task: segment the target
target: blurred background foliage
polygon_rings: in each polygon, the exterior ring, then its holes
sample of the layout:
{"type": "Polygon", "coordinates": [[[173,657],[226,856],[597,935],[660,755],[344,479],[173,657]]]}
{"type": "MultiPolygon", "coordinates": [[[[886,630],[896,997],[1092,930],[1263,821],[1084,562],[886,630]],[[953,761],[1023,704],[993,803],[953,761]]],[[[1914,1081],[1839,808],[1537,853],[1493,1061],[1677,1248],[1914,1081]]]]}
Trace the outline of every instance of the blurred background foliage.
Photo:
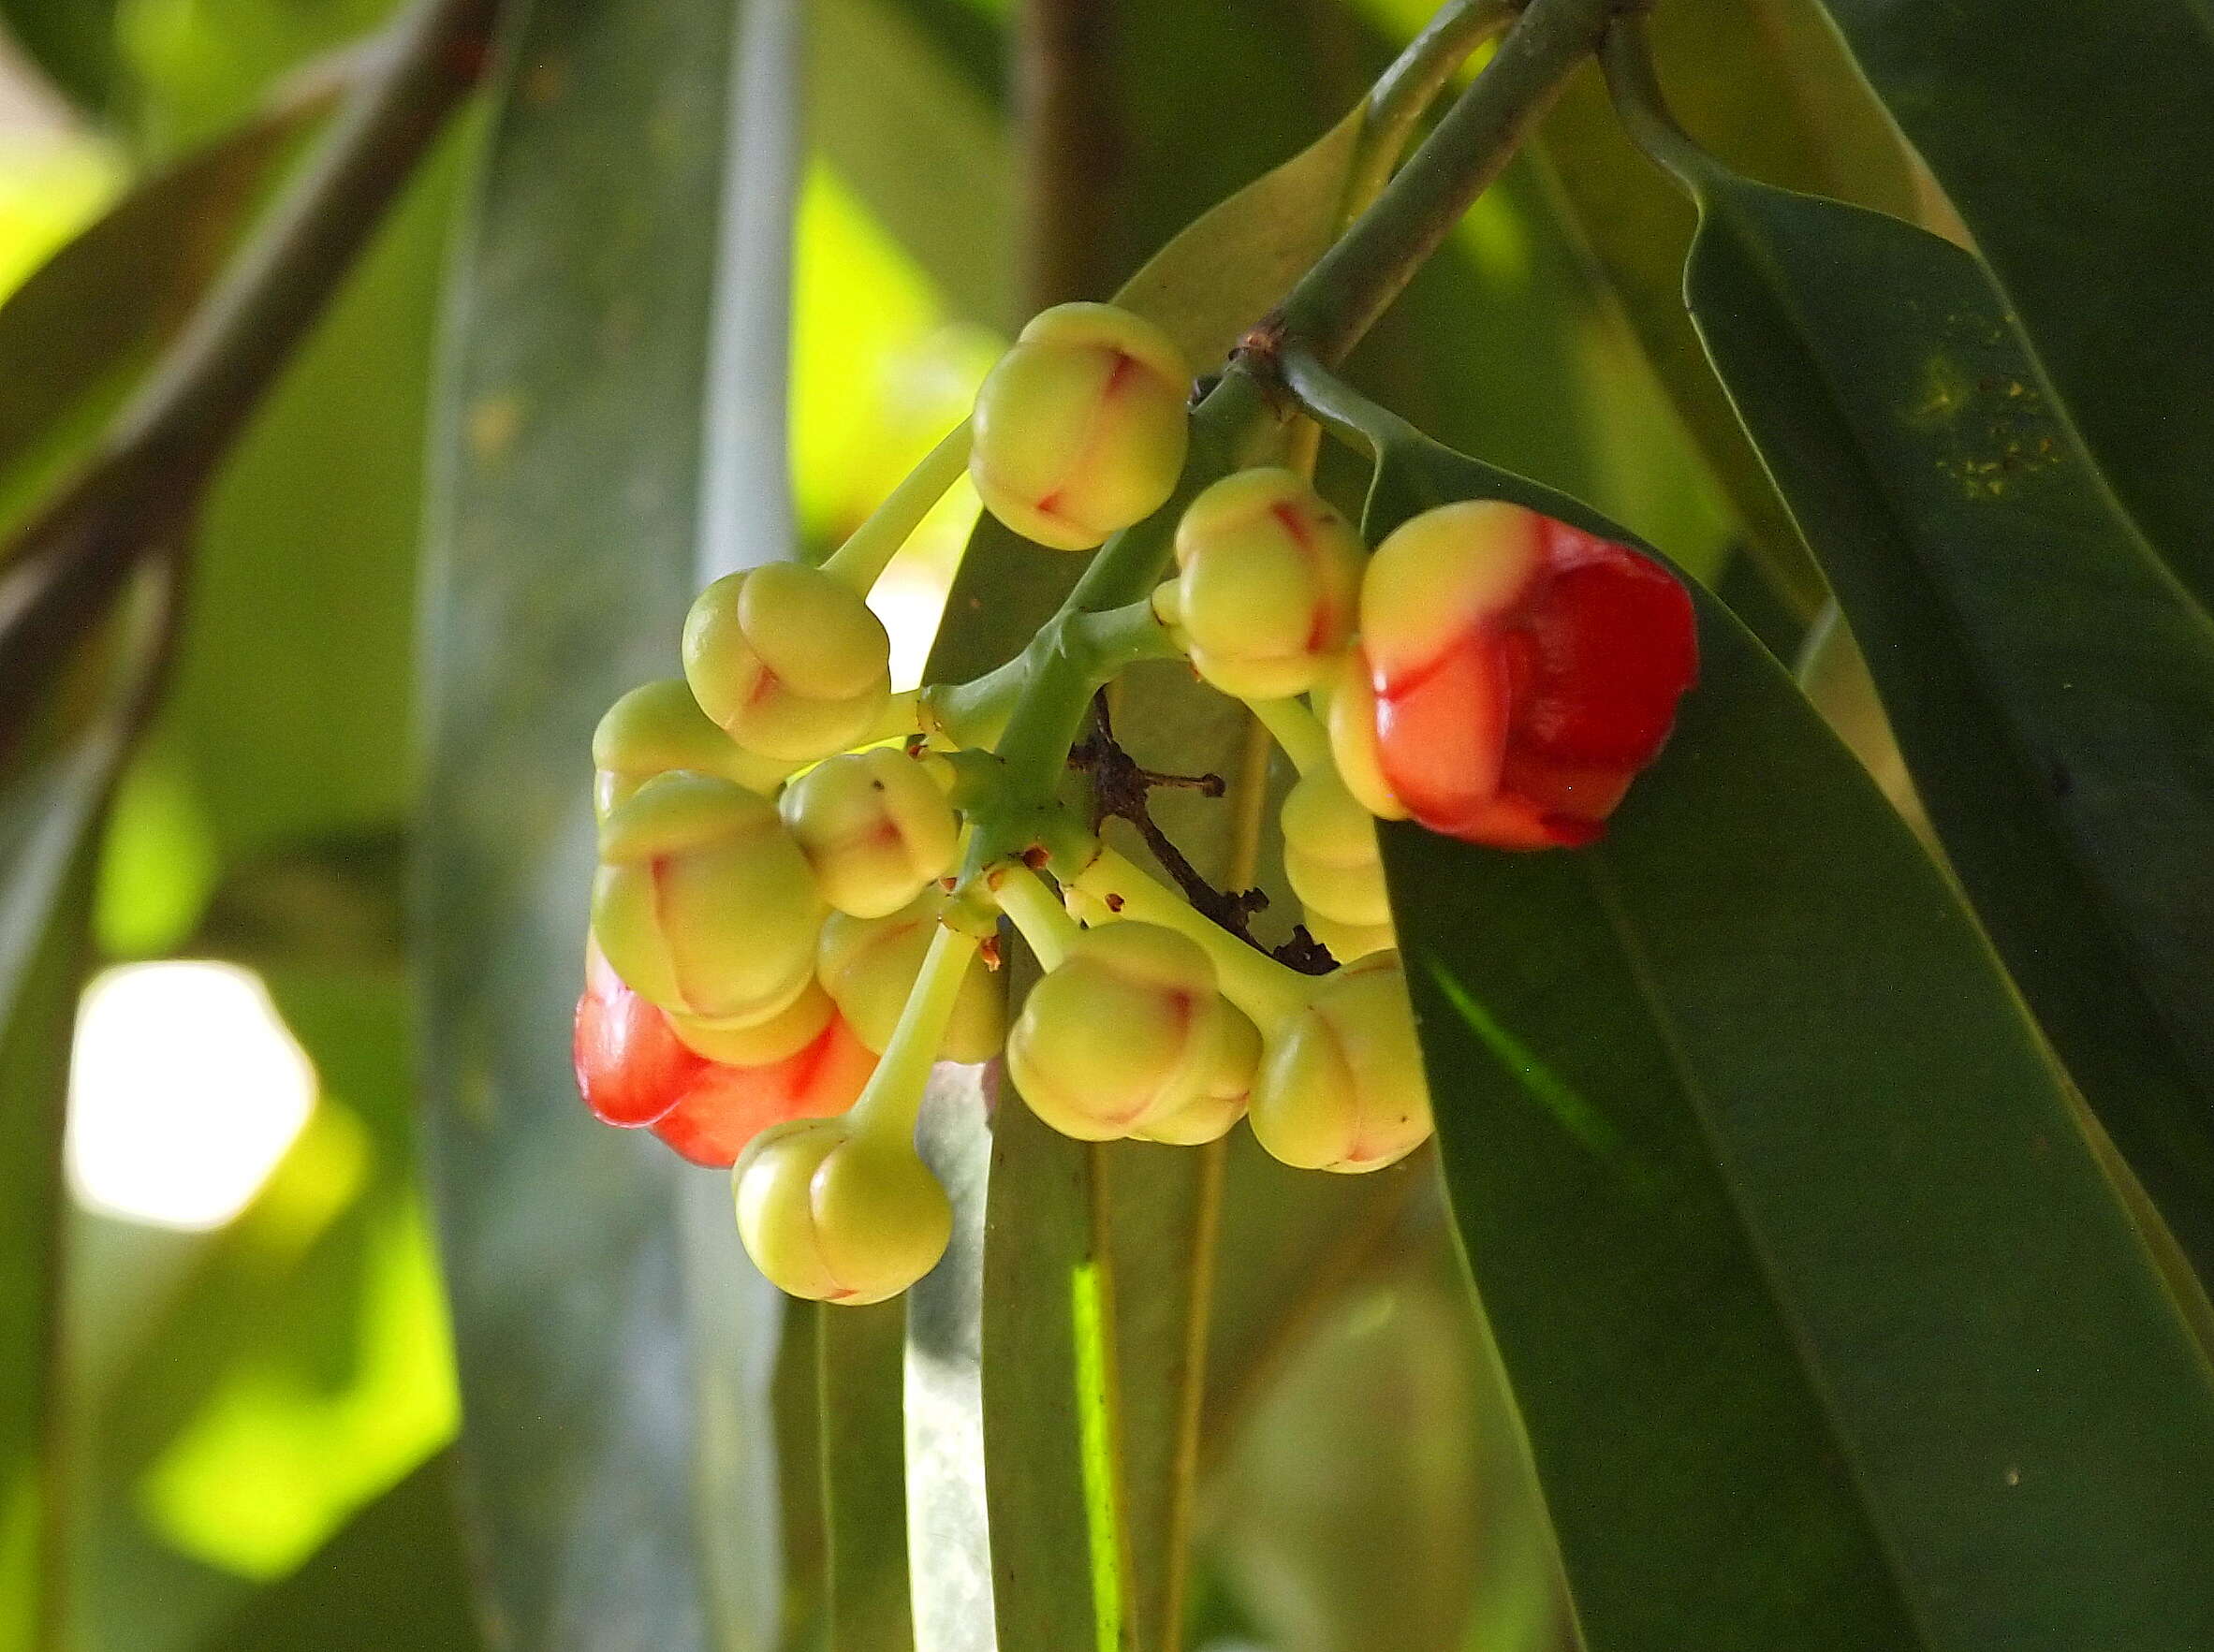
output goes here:
{"type": "MultiPolygon", "coordinates": [[[[172,691],[120,784],[86,878],[95,963],[70,1112],[58,1469],[46,1486],[68,1512],[68,1645],[89,1652],[476,1645],[454,1493],[455,1363],[420,1185],[401,912],[415,763],[418,555],[440,296],[486,137],[481,111],[451,130],[225,468],[198,524],[172,691]]],[[[1547,1557],[1503,1502],[1505,1421],[1489,1400],[1488,1353],[1427,1194],[1320,1267],[1267,1346],[1230,1349],[1192,1617],[1200,1643],[1315,1652],[1543,1647],[1562,1633],[1547,1557]]],[[[150,358],[297,157],[384,0],[6,0],[13,46],[0,70],[0,505],[19,518],[150,358]],[[118,314],[130,323],[78,379],[16,409],[59,337],[93,338],[118,314]],[[88,228],[77,257],[32,273],[88,228]]],[[[1682,312],[1654,305],[1654,270],[1674,264],[1689,222],[1662,186],[1625,202],[1597,193],[1586,84],[1425,271],[1355,365],[1369,388],[1440,438],[1587,499],[1716,583],[1772,646],[1788,652],[1811,614],[1796,551],[1734,430],[1712,405],[1672,403],[1646,362],[1685,347],[1682,312]],[[1612,232],[1631,208],[1650,212],[1657,260],[1612,232]]],[[[953,419],[1019,315],[1014,225],[1021,204],[1008,130],[1011,20],[993,0],[821,0],[814,28],[792,292],[791,475],[805,546],[833,544],[953,419]]],[[[1113,149],[1090,259],[1103,294],[1194,215],[1323,132],[1428,13],[1427,0],[1240,0],[1113,6],[1113,149]]],[[[1684,64],[1714,66],[1681,88],[1708,128],[1729,159],[1783,183],[1890,179],[1879,206],[1941,211],[1799,0],[1682,0],[1664,20],[1684,64]],[[1857,150],[1840,158],[1809,135],[1812,106],[1857,150]]],[[[975,508],[956,496],[879,592],[912,681],[975,508]]],[[[0,1462],[0,1640],[23,1630],[31,1468],[0,1462]]],[[[1871,763],[1897,766],[1859,671],[1833,651],[1820,690],[1871,763]]],[[[810,1633],[804,1517],[793,1517],[795,1645],[810,1633]]],[[[466,439],[499,444],[514,409],[475,407],[466,439]]]]}

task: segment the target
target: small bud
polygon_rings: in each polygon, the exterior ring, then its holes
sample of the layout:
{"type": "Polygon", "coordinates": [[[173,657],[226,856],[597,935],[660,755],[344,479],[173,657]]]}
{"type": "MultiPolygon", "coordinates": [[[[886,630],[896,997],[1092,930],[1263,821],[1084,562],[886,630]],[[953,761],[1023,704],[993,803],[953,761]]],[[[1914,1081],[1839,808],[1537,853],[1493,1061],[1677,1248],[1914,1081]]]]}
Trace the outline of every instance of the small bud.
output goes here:
{"type": "Polygon", "coordinates": [[[1175,1110],[1149,1120],[1145,1127],[1133,1133],[1135,1139],[1177,1146],[1195,1146],[1217,1140],[1230,1130],[1246,1112],[1263,1050],[1262,1037],[1251,1019],[1225,1001],[1223,1006],[1226,1014],[1223,1034],[1217,1044],[1216,1058],[1198,1094],[1175,1110]]]}
{"type": "Polygon", "coordinates": [[[682,679],[670,679],[647,683],[621,696],[601,719],[593,738],[593,753],[596,771],[595,808],[600,814],[630,797],[645,780],[662,772],[683,769],[714,775],[763,795],[772,792],[791,770],[792,764],[763,758],[738,746],[698,707],[682,679]]]}
{"type": "Polygon", "coordinates": [[[640,997],[619,979],[595,943],[587,945],[586,986],[576,1007],[573,1034],[573,1062],[579,1093],[589,1109],[605,1123],[625,1128],[650,1125],[671,1110],[709,1063],[679,1040],[659,1008],[640,997]]]}
{"type": "Polygon", "coordinates": [[[955,865],[960,826],[942,787],[922,764],[897,750],[880,747],[833,757],[801,776],[784,793],[780,806],[784,819],[814,870],[818,887],[834,909],[857,917],[872,918],[897,912],[955,865]]]}
{"type": "Polygon", "coordinates": [[[1512,504],[1474,500],[1443,506],[1402,523],[1371,559],[1361,595],[1361,636],[1372,691],[1375,762],[1383,782],[1415,819],[1434,831],[1508,850],[1591,842],[1636,774],[1657,755],[1671,730],[1678,700],[1696,676],[1695,620],[1687,592],[1670,573],[1637,552],[1512,504]]]}
{"type": "Polygon", "coordinates": [[[1194,666],[1204,680],[1225,694],[1250,699],[1281,698],[1313,689],[1344,649],[1352,632],[1365,552],[1355,531],[1304,479],[1289,470],[1263,467],[1238,472],[1209,487],[1186,508],[1174,545],[1180,577],[1155,594],[1161,617],[1187,639],[1194,666]]]}
{"type": "Polygon", "coordinates": [[[787,1009],[808,986],[823,908],[803,857],[784,829],[774,804],[724,779],[681,770],[654,777],[608,812],[602,824],[599,871],[594,890],[593,930],[613,970],[637,991],[658,1005],[696,1017],[736,1023],[763,1021],[787,1009]]]}
{"type": "Polygon", "coordinates": [[[1325,978],[1311,1003],[1272,1039],[1252,1098],[1251,1116],[1254,1135],[1269,1154],[1293,1167],[1347,1172],[1375,1171],[1403,1157],[1428,1137],[1433,1128],[1428,1089],[1398,954],[1386,952],[1325,978]]]}
{"type": "Polygon", "coordinates": [[[654,1133],[680,1155],[698,1165],[726,1169],[762,1131],[797,1119],[829,1118],[852,1107],[876,1066],[876,1057],[862,1046],[842,1021],[832,1019],[812,1044],[782,1060],[761,1065],[708,1064],[673,1109],[653,1123],[654,1133]]]}
{"type": "Polygon", "coordinates": [[[1116,1140],[1167,1119],[1206,1093],[1234,1063],[1239,1033],[1233,1010],[1219,993],[1213,965],[1196,943],[1166,928],[1131,921],[1082,931],[1060,964],[1032,987],[1008,1039],[1007,1070],[1034,1113],[1062,1133],[1082,1140],[1116,1140]]]}
{"type": "Polygon", "coordinates": [[[1346,927],[1370,928],[1389,925],[1390,910],[1373,818],[1351,795],[1337,773],[1324,767],[1301,778],[1287,794],[1281,812],[1285,870],[1294,890],[1308,912],[1346,927]]]}
{"type": "MultiPolygon", "coordinates": [[[[879,1053],[887,1046],[916,982],[947,900],[942,892],[931,887],[896,913],[870,920],[834,913],[824,925],[815,960],[819,978],[863,1045],[879,1053]]],[[[939,1058],[972,1064],[989,1060],[1000,1052],[1005,1034],[1004,993],[981,953],[966,966],[939,1058]]]]}
{"type": "Polygon", "coordinates": [[[1089,549],[1159,508],[1171,495],[1183,465],[1190,432],[1186,399],[1192,374],[1176,344],[1155,325],[1129,312],[1096,303],[1069,303],[1038,314],[986,378],[975,399],[971,474],[984,504],[1003,524],[1039,544],[1064,549],[1089,549]]]}
{"type": "Polygon", "coordinates": [[[811,977],[789,1006],[763,1020],[734,1024],[664,1012],[674,1035],[689,1048],[711,1061],[735,1066],[760,1066],[782,1061],[815,1043],[838,1012],[828,995],[811,977]]]}
{"type": "Polygon", "coordinates": [[[888,635],[858,592],[826,572],[799,563],[778,562],[713,581],[695,601],[685,621],[682,647],[685,677],[703,712],[741,746],[764,757],[798,764],[841,753],[869,738],[887,712],[890,695],[888,635]]]}
{"type": "Polygon", "coordinates": [[[747,1250],[763,1274],[789,1294],[807,1299],[858,1305],[885,1300],[905,1290],[934,1267],[950,1239],[952,1212],[946,1191],[908,1147],[853,1132],[843,1120],[799,1121],[767,1130],[747,1148],[733,1176],[738,1225],[747,1250]]]}
{"type": "Polygon", "coordinates": [[[1371,926],[1342,924],[1318,912],[1309,910],[1304,913],[1304,924],[1312,939],[1326,948],[1340,964],[1350,964],[1376,953],[1394,950],[1398,944],[1394,927],[1390,922],[1371,926]]]}

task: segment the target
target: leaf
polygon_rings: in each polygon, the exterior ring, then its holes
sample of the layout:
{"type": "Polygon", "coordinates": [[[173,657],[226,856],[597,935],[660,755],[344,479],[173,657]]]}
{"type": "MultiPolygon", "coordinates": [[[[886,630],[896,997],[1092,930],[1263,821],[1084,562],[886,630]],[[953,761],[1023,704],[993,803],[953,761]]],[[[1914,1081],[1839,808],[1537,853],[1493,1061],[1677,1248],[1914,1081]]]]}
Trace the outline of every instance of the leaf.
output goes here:
{"type": "Polygon", "coordinates": [[[16,44],[76,103],[95,110],[108,103],[116,73],[116,0],[74,0],[59,5],[51,0],[6,0],[0,7],[0,17],[16,44]]]}
{"type": "Polygon", "coordinates": [[[160,668],[172,593],[166,577],[141,575],[129,600],[70,665],[70,676],[47,695],[46,739],[25,749],[0,782],[0,1339],[12,1352],[0,1366],[0,1649],[31,1652],[52,1644],[64,1620],[65,1532],[58,1485],[67,1467],[56,1436],[62,1334],[60,1225],[66,1217],[61,1152],[71,1032],[88,952],[93,848],[98,819],[137,730],[142,699],[160,668]]]}
{"type": "Polygon", "coordinates": [[[1973,256],[1895,219],[1715,173],[1703,184],[1704,220],[1686,271],[1686,298],[1718,373],[1826,573],[1866,656],[1923,803],[1980,916],[2060,1054],[2204,1274],[2214,1277],[2214,629],[2119,513],[2044,397],[2034,370],[1973,256]]]}
{"type": "Polygon", "coordinates": [[[193,593],[161,733],[226,874],[304,836],[397,828],[412,798],[411,664],[431,357],[462,169],[474,156],[473,133],[462,129],[432,154],[213,485],[194,535],[193,593]]]}
{"type": "MultiPolygon", "coordinates": [[[[1536,147],[1565,213],[1586,242],[1697,448],[1715,472],[1762,566],[1802,619],[1811,618],[1824,593],[1805,547],[1737,421],[1682,311],[1680,269],[1694,220],[1667,184],[1635,161],[1592,66],[1578,75],[1541,126],[1536,147]]],[[[1833,43],[1806,27],[1812,0],[1692,0],[1659,9],[1654,26],[1671,86],[1692,122],[1724,154],[1748,168],[1797,187],[1846,194],[1890,210],[1911,211],[1913,197],[1906,154],[1833,43]]]]}
{"type": "Polygon", "coordinates": [[[734,22],[729,6],[700,2],[626,9],[546,0],[506,43],[500,96],[454,286],[438,420],[423,656],[428,782],[416,879],[430,1136],[463,1392],[468,1498],[496,1611],[517,1645],[631,1645],[732,1652],[773,1644],[780,1617],[771,1406],[782,1301],[743,1262],[723,1177],[686,1169],[654,1141],[600,1127],[577,1104],[565,1052],[594,855],[586,752],[596,717],[621,691],[671,670],[681,620],[696,582],[708,385],[734,22]]]}
{"type": "MultiPolygon", "coordinates": [[[[2214,1387],[2203,1356],[2073,1115],[2070,1096],[1957,897],[1772,660],[1714,600],[1696,591],[1703,671],[1665,751],[1592,849],[1503,856],[1397,825],[1384,838],[1456,1218],[1526,1426],[1592,1652],[1632,1647],[2185,1649],[2214,1634],[2214,1513],[2193,1489],[2214,1471],[2214,1387]]],[[[1409,437],[1385,453],[1370,516],[1375,533],[1445,497],[1508,497],[1617,540],[1627,535],[1570,500],[1409,437]]]]}
{"type": "Polygon", "coordinates": [[[1419,1250],[1334,1304],[1270,1382],[1250,1427],[1211,1495],[1213,1543],[1224,1551],[1250,1612],[1268,1627],[1267,1642],[1318,1652],[1427,1652],[1464,1645],[1488,1652],[1547,1652],[1560,1636],[1558,1577],[1542,1513],[1519,1481],[1512,1412],[1497,1411],[1504,1395],[1443,1232],[1432,1229],[1430,1255],[1419,1250]]]}
{"type": "MultiPolygon", "coordinates": [[[[1307,148],[1208,211],[1162,249],[1116,293],[1115,301],[1150,318],[1171,333],[1197,370],[1209,371],[1245,329],[1263,316],[1333,239],[1361,124],[1357,109],[1307,148]]],[[[1044,551],[1002,527],[987,513],[978,521],[947,601],[947,621],[931,652],[925,680],[958,680],[973,677],[1012,656],[1057,608],[1082,567],[1081,560],[1044,551]]]]}
{"type": "Polygon", "coordinates": [[[958,7],[908,6],[894,0],[828,0],[811,10],[809,94],[815,134],[828,161],[926,270],[957,315],[1005,330],[1016,319],[1008,281],[1014,218],[1008,144],[1000,108],[998,66],[977,62],[983,43],[962,39],[964,18],[958,7]]]}
{"type": "Polygon", "coordinates": [[[822,1438],[821,1487],[828,1520],[828,1652],[903,1652],[916,1645],[910,1610],[902,1402],[906,1306],[897,1300],[857,1308],[817,1307],[814,1315],[817,1342],[822,1438]]]}
{"type": "Polygon", "coordinates": [[[989,1528],[982,1367],[985,1210],[992,1133],[987,1117],[997,1068],[947,1066],[936,1068],[921,1111],[916,1145],[954,1206],[954,1229],[945,1260],[907,1294],[905,1410],[908,1529],[912,1551],[928,1558],[909,1575],[917,1652],[997,1652],[993,1549],[989,1528]]]}
{"type": "Polygon", "coordinates": [[[295,1574],[263,1593],[207,1645],[207,1652],[376,1652],[402,1645],[445,1652],[465,1652],[485,1644],[473,1614],[470,1580],[462,1548],[453,1460],[441,1453],[365,1508],[295,1574]]]}
{"type": "Polygon", "coordinates": [[[1899,0],[1822,0],[1862,69],[1966,221],[2055,390],[2120,499],[2202,606],[2214,607],[2214,404],[2205,393],[2204,363],[2214,354],[2214,217],[2206,212],[2200,182],[2214,163],[2214,18],[2198,0],[2122,0],[2089,10],[2053,0],[2016,6],[1972,0],[1936,7],[1899,0]]]}
{"type": "Polygon", "coordinates": [[[0,307],[0,519],[11,519],[71,462],[138,367],[175,332],[210,284],[298,136],[330,108],[338,87],[327,79],[301,93],[273,102],[261,115],[138,186],[37,270],[0,307]]]}

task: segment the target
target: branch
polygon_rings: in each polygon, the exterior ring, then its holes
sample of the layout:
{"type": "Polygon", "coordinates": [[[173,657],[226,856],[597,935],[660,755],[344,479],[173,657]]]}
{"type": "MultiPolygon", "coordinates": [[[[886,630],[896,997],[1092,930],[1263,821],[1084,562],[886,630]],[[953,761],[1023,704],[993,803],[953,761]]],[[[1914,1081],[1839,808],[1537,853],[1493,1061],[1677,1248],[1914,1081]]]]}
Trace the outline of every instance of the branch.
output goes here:
{"type": "Polygon", "coordinates": [[[1529,130],[1555,100],[1571,73],[1595,51],[1612,17],[1641,0],[1530,0],[1519,19],[1504,37],[1492,61],[1459,97],[1376,201],[1296,285],[1282,310],[1283,332],[1312,346],[1327,361],[1338,361],[1369,329],[1512,157],[1529,130]]]}
{"type": "Polygon", "coordinates": [[[131,570],[149,558],[180,559],[200,500],[222,461],[320,314],[457,104],[476,82],[488,53],[496,0],[421,0],[387,37],[307,172],[290,188],[99,440],[84,472],[22,529],[0,557],[0,657],[9,664],[0,686],[0,760],[15,749],[42,685],[74,643],[102,617],[131,570]]]}

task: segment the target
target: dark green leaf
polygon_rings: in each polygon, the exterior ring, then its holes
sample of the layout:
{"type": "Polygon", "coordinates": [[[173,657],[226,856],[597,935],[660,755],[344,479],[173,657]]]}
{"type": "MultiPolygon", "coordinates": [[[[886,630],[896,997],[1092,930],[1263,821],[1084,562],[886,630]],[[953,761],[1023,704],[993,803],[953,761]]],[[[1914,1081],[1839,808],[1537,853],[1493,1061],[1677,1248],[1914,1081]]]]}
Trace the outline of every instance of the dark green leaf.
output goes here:
{"type": "Polygon", "coordinates": [[[2204,181],[2214,165],[2214,17],[2199,0],[2120,0],[2088,9],[2060,0],[1958,0],[1941,7],[1903,0],[1822,0],[1870,81],[1941,182],[1989,264],[2067,410],[2122,501],[2202,605],[2214,606],[2214,400],[2206,393],[2207,362],[2214,358],[2214,214],[2206,211],[2204,181]]]}
{"type": "MultiPolygon", "coordinates": [[[[2100,1648],[2181,1652],[2214,1636],[2214,1513],[2199,1490],[2214,1471],[2214,1388],[2201,1352],[2073,1114],[2069,1093],[1952,888],[1770,658],[1716,602],[1697,592],[1703,669],[1667,749],[1592,849],[1503,856],[1399,825],[1385,841],[1457,1221],[1528,1430],[1590,1646],[1614,1648],[2100,1648]]],[[[1616,539],[1628,536],[1576,504],[1488,467],[1410,441],[1380,467],[1372,532],[1445,497],[1509,497],[1616,539]]]]}
{"type": "MultiPolygon", "coordinates": [[[[1703,356],[1679,301],[1681,259],[1694,219],[1667,183],[1638,165],[1592,68],[1579,75],[1540,129],[1538,148],[1566,212],[1601,269],[1698,450],[1711,467],[1741,520],[1752,550],[1802,621],[1811,618],[1822,598],[1821,579],[1703,356]]],[[[1843,194],[1889,210],[1909,211],[1913,197],[1906,155],[1834,45],[1807,26],[1811,0],[1690,0],[1656,10],[1656,45],[1688,118],[1725,154],[1749,168],[1797,187],[1843,194]]]]}
{"type": "Polygon", "coordinates": [[[2045,400],[2033,369],[1973,256],[1890,217],[1717,174],[1704,185],[1704,221],[1686,272],[1686,296],[1716,368],[1826,574],[1867,658],[1925,808],[1984,923],[2064,1060],[2203,1272],[2214,1274],[2214,629],[2122,517],[2045,400]]]}
{"type": "Polygon", "coordinates": [[[723,1177],[684,1168],[654,1140],[597,1126],[577,1102],[566,1052],[594,854],[587,750],[595,718],[621,691],[671,670],[682,616],[698,581],[707,361],[714,328],[734,18],[722,3],[620,8],[548,0],[506,40],[500,103],[452,300],[425,626],[429,789],[418,874],[431,1133],[465,1407],[469,1494],[498,1611],[517,1643],[738,1649],[772,1644],[780,1617],[771,1405],[781,1300],[743,1262],[723,1177]]]}

